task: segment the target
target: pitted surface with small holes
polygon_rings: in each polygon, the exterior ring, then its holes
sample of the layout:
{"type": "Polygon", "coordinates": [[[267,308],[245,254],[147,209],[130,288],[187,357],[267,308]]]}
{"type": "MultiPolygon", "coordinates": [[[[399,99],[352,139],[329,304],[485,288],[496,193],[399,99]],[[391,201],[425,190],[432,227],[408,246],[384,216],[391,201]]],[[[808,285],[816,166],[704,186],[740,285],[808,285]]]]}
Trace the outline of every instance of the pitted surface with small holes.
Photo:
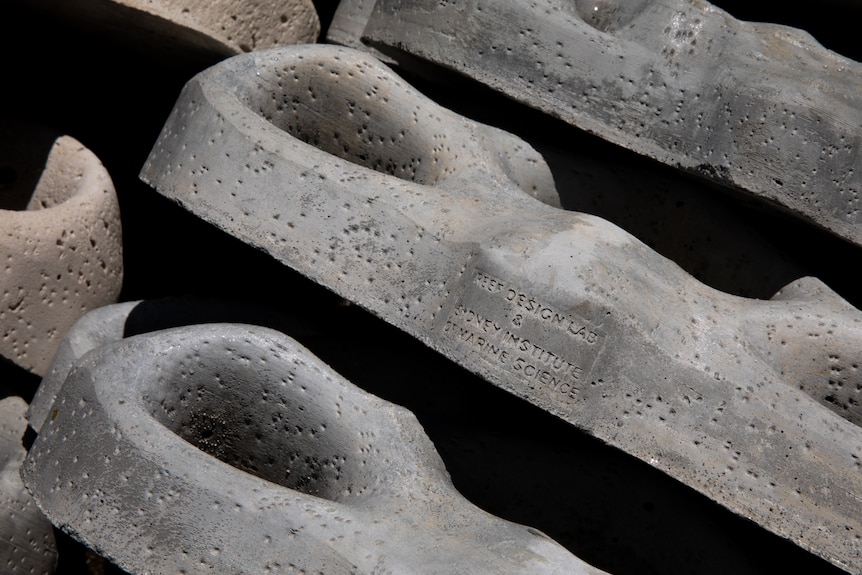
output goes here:
{"type": "Polygon", "coordinates": [[[320,22],[312,0],[80,0],[76,2],[59,4],[45,0],[34,0],[35,4],[58,10],[77,20],[95,24],[102,34],[106,31],[123,36],[132,35],[149,45],[150,50],[172,51],[175,58],[184,58],[190,50],[226,56],[289,44],[315,42],[320,32],[320,22]]]}
{"type": "Polygon", "coordinates": [[[862,314],[815,279],[798,280],[768,302],[735,297],[705,286],[619,228],[597,217],[558,210],[530,196],[549,197],[547,165],[524,143],[501,132],[464,120],[416,93],[382,65],[354,50],[316,46],[287,48],[233,59],[207,70],[188,83],[141,173],[144,180],[198,215],[364,307],[486,379],[651,464],[746,517],[849,570],[862,568],[862,506],[854,494],[862,491],[860,414],[862,314]]]}
{"type": "Polygon", "coordinates": [[[37,503],[55,523],[132,573],[257,573],[283,570],[320,573],[509,573],[600,574],[538,531],[488,515],[462,498],[452,486],[441,460],[413,414],[353,387],[285,335],[264,328],[229,324],[213,324],[153,332],[102,347],[86,355],[70,372],[21,472],[37,503]]]}
{"type": "MultiPolygon", "coordinates": [[[[862,246],[862,213],[859,208],[862,173],[856,171],[862,115],[860,64],[823,48],[805,32],[793,28],[740,21],[703,0],[572,0],[438,2],[434,0],[378,0],[372,10],[365,0],[348,0],[346,10],[368,19],[361,36],[370,46],[398,59],[392,47],[467,75],[515,99],[632,150],[731,187],[752,193],[852,242],[862,246]]],[[[364,28],[353,22],[348,32],[364,28]]]]}
{"type": "Polygon", "coordinates": [[[228,300],[212,299],[167,298],[155,300],[125,302],[101,307],[89,312],[77,321],[64,337],[47,373],[43,378],[29,406],[28,420],[31,427],[38,432],[49,416],[55,399],[72,367],[84,355],[92,350],[130,336],[176,327],[204,323],[244,323],[271,327],[275,324],[295,335],[309,332],[309,327],[293,319],[286,324],[286,318],[268,309],[228,300]]]}
{"type": "Polygon", "coordinates": [[[25,416],[27,404],[19,397],[8,397],[0,401],[0,571],[9,575],[50,575],[54,570],[57,560],[57,555],[52,526],[33,502],[20,477],[20,469],[26,454],[21,441],[27,427],[25,416]]]}
{"type": "Polygon", "coordinates": [[[57,348],[57,352],[30,403],[28,410],[28,420],[31,427],[38,432],[49,416],[56,396],[72,367],[82,356],[93,349],[121,340],[123,336],[126,319],[139,302],[124,302],[118,304],[108,305],[92,310],[79,319],[67,332],[57,348]]]}
{"type": "Polygon", "coordinates": [[[0,336],[0,353],[22,367],[39,375],[44,375],[64,334],[88,310],[116,301],[122,285],[122,244],[119,206],[112,182],[106,170],[93,154],[73,138],[52,133],[44,129],[7,122],[0,125],[0,169],[5,176],[0,177],[0,336]]]}

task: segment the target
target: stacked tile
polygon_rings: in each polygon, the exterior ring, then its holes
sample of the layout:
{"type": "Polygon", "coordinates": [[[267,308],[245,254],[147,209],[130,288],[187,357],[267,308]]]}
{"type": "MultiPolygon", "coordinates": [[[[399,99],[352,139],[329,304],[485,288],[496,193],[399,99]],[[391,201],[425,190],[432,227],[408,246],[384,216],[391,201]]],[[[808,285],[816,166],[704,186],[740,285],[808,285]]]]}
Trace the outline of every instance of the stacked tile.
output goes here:
{"type": "Polygon", "coordinates": [[[523,140],[451,113],[418,94],[377,61],[354,50],[318,46],[288,48],[231,59],[196,76],[186,87],[142,171],[142,179],[190,211],[406,331],[474,373],[665,472],[739,514],[847,569],[862,567],[860,540],[840,537],[847,531],[861,532],[858,463],[862,455],[862,431],[854,390],[862,385],[859,372],[862,313],[814,278],[797,280],[767,302],[736,297],[705,286],[619,228],[596,217],[559,210],[535,198],[554,192],[548,166],[523,140]],[[819,486],[839,481],[847,491],[824,493],[819,486]],[[243,163],[221,162],[224,157],[245,158],[243,163]]]}

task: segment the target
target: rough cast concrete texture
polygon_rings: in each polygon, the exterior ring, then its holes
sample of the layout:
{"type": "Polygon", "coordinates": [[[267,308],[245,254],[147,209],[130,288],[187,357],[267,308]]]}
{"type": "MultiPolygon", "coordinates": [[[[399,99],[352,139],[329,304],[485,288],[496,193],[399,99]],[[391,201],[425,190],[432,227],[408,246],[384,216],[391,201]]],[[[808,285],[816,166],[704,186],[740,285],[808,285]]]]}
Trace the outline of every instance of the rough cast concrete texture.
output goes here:
{"type": "Polygon", "coordinates": [[[388,64],[394,64],[395,60],[391,59],[385,54],[362,42],[362,35],[366,24],[374,9],[375,0],[342,0],[338,4],[332,20],[326,32],[326,38],[328,42],[358,49],[362,49],[388,64]]]}
{"type": "MultiPolygon", "coordinates": [[[[762,542],[773,539],[747,523],[745,536],[735,528],[720,527],[715,515],[726,516],[703,498],[636,461],[542,415],[515,398],[502,397],[449,363],[442,371],[432,353],[351,306],[338,306],[338,315],[322,321],[318,306],[309,306],[309,321],[297,320],[295,307],[286,318],[270,309],[256,309],[223,300],[172,298],[104,306],[85,315],[68,333],[29,410],[30,425],[39,429],[37,410],[49,415],[56,391],[48,404],[42,392],[53,378],[58,391],[74,363],[93,348],[130,336],[195,323],[225,322],[264,325],[308,342],[320,358],[337,362],[354,383],[397,404],[411,407],[439,452],[458,489],[473,502],[494,515],[540,529],[579,557],[602,561],[607,572],[654,573],[689,573],[750,575],[774,572],[774,558],[766,570],[759,570],[740,547],[749,546],[768,556],[777,552],[762,542]],[[613,487],[629,484],[635,476],[638,489],[622,490],[613,487]],[[348,322],[352,329],[331,331],[331,326],[343,326],[348,322]],[[381,350],[386,350],[386,361],[380,361],[381,350]],[[495,407],[485,414],[489,400],[495,407]],[[361,322],[347,320],[361,316],[361,322]]],[[[813,561],[802,552],[780,546],[785,565],[799,565],[788,557],[813,561]]]]}
{"type": "Polygon", "coordinates": [[[46,374],[43,378],[30,403],[27,415],[29,425],[38,432],[49,417],[53,403],[69,372],[77,360],[91,350],[120,340],[124,337],[125,320],[139,302],[125,302],[118,304],[104,306],[91,311],[78,320],[68,331],[58,347],[56,354],[46,374]]]}
{"type": "Polygon", "coordinates": [[[209,324],[138,335],[88,353],[71,371],[21,471],[38,504],[55,523],[132,573],[263,573],[280,570],[315,573],[509,573],[601,574],[536,530],[499,519],[473,506],[454,489],[434,447],[411,412],[367,394],[337,375],[289,337],[266,328],[227,324],[209,324]]]}
{"type": "Polygon", "coordinates": [[[33,0],[34,5],[55,11],[59,10],[76,20],[91,24],[101,31],[112,31],[119,36],[132,35],[155,50],[179,51],[173,56],[183,59],[185,50],[229,56],[257,49],[268,48],[287,44],[316,42],[320,31],[320,23],[312,0],[79,0],[59,3],[52,0],[33,0]]]}
{"type": "Polygon", "coordinates": [[[707,287],[614,225],[595,217],[555,209],[533,198],[554,192],[546,164],[528,146],[503,132],[465,120],[418,94],[377,61],[350,49],[319,46],[286,48],[234,58],[201,73],[187,84],[143,169],[142,178],[195,213],[366,308],[488,380],[666,472],[731,509],[850,571],[862,567],[862,504],[854,494],[862,492],[862,410],[859,403],[862,314],[813,278],[798,280],[769,302],[739,298],[707,287]]]}
{"type": "Polygon", "coordinates": [[[0,278],[0,354],[33,373],[44,375],[64,334],[88,310],[116,301],[122,285],[122,244],[119,208],[113,185],[107,172],[95,155],[74,139],[39,128],[6,121],[0,123],[0,278]]]}
{"type": "Polygon", "coordinates": [[[53,572],[57,561],[57,557],[52,526],[33,502],[20,477],[20,468],[27,454],[21,442],[28,424],[25,418],[27,403],[19,397],[8,397],[0,401],[0,572],[9,575],[48,575],[53,572]]]}
{"type": "Polygon", "coordinates": [[[39,431],[49,416],[55,399],[73,365],[89,351],[134,335],[176,327],[204,323],[244,323],[278,328],[295,336],[309,333],[312,329],[303,322],[275,313],[271,310],[244,303],[214,299],[167,298],[158,300],[126,302],[102,307],[89,312],[77,321],[64,337],[47,373],[42,380],[29,405],[28,422],[33,429],[39,431]]]}
{"type": "MultiPolygon", "coordinates": [[[[541,0],[534,2],[514,0],[470,0],[466,2],[439,2],[435,0],[377,0],[372,10],[368,0],[347,0],[342,12],[369,17],[361,37],[379,50],[394,48],[467,75],[515,99],[639,153],[758,196],[848,240],[862,246],[862,212],[859,208],[862,172],[858,172],[862,112],[860,64],[823,48],[804,31],[776,25],[742,22],[703,0],[541,0]]],[[[355,23],[335,29],[336,41],[350,43],[346,36],[363,27],[355,23]]]]}
{"type": "MultiPolygon", "coordinates": [[[[763,217],[752,225],[739,215],[739,202],[691,178],[679,178],[677,172],[649,161],[636,161],[630,152],[614,146],[583,145],[584,135],[548,117],[544,118],[514,102],[492,117],[485,110],[500,107],[500,100],[488,102],[488,90],[478,90],[475,86],[438,73],[435,77],[435,98],[445,94],[445,103],[468,115],[475,114],[500,127],[515,130],[540,152],[551,168],[562,205],[568,209],[588,212],[613,221],[712,287],[738,295],[767,299],[789,281],[807,274],[763,236],[763,217]],[[531,125],[526,135],[523,124],[531,125]]],[[[341,1],[327,32],[329,42],[362,49],[385,62],[394,60],[373,47],[361,43],[360,38],[374,7],[374,0],[341,1]]]]}

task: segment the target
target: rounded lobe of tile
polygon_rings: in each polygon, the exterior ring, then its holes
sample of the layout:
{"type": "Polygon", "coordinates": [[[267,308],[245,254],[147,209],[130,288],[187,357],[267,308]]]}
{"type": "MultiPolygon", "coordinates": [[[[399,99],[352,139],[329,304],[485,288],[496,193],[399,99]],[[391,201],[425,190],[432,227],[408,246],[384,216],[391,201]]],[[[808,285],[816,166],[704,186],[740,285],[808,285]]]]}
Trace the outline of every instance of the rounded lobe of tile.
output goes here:
{"type": "Polygon", "coordinates": [[[64,334],[86,311],[116,301],[122,285],[123,272],[121,227],[118,200],[109,175],[96,156],[74,138],[54,134],[44,129],[6,122],[0,125],[0,171],[4,175],[0,180],[0,353],[31,372],[44,375],[64,334]]]}

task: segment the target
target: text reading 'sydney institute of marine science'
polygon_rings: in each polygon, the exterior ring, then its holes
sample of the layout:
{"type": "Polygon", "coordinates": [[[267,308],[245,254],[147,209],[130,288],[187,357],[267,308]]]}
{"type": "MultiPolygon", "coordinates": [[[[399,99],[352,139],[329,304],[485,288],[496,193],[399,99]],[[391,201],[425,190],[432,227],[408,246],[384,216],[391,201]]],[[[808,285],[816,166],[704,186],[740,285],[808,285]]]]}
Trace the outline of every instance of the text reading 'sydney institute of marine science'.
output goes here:
{"type": "Polygon", "coordinates": [[[568,399],[576,399],[581,386],[588,381],[589,374],[605,342],[605,337],[588,321],[547,304],[516,286],[507,283],[477,268],[461,297],[454,305],[443,327],[443,334],[466,351],[473,352],[492,369],[511,372],[534,390],[543,389],[554,395],[568,399]]]}

